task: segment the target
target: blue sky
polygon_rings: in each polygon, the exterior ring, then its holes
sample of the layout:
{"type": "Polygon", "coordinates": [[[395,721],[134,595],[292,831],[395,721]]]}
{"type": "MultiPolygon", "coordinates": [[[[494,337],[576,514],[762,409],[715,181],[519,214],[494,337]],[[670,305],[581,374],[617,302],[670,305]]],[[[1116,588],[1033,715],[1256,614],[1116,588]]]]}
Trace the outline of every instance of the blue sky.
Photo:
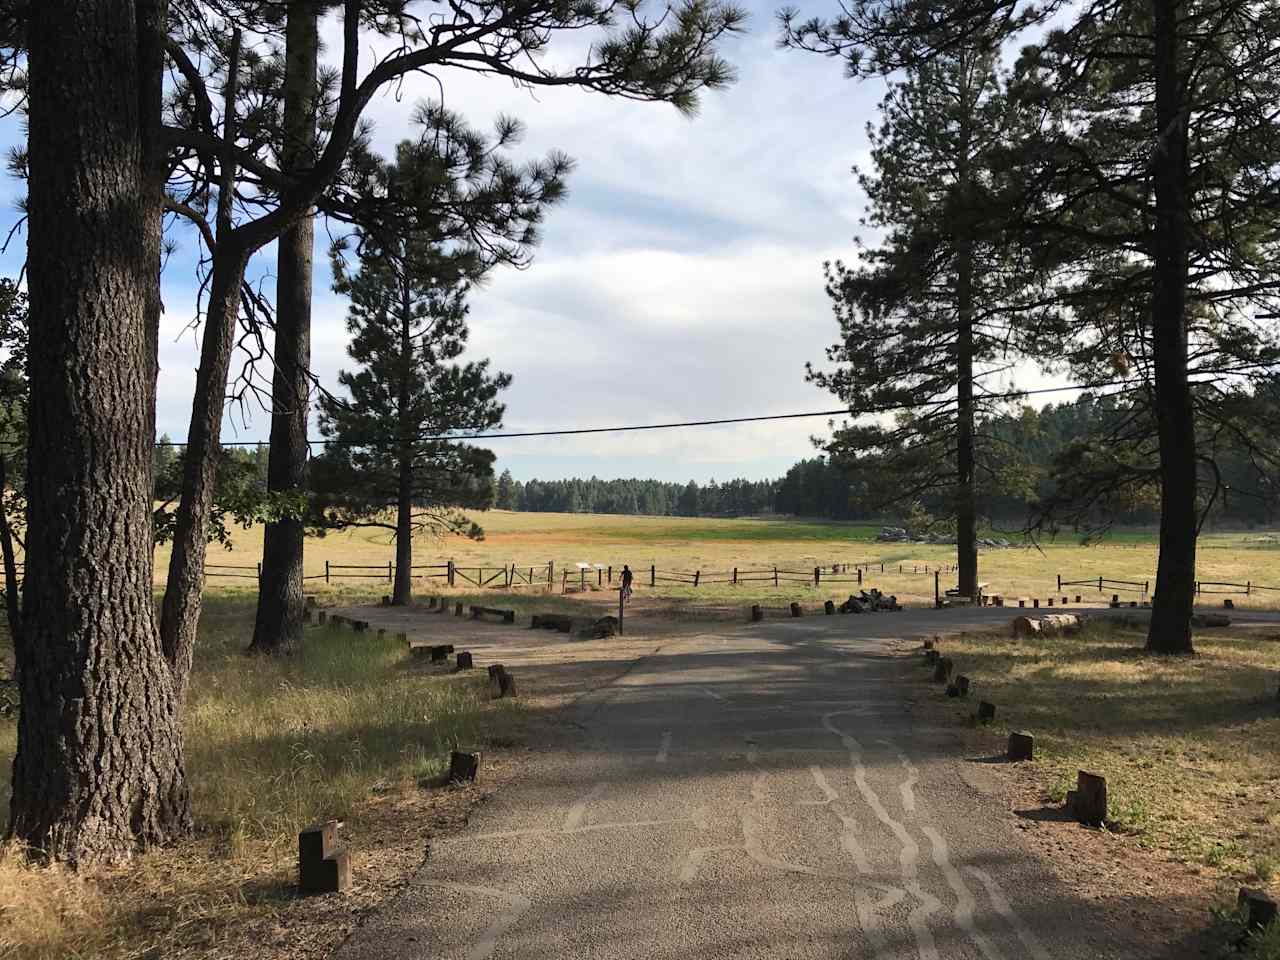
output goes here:
{"type": "MultiPolygon", "coordinates": [[[[520,117],[528,131],[515,156],[535,156],[557,148],[576,159],[567,200],[550,212],[532,268],[498,271],[471,299],[472,352],[513,375],[505,426],[517,430],[746,416],[829,408],[839,405],[802,379],[805,360],[819,361],[837,331],[821,285],[823,260],[851,256],[864,201],[849,168],[866,159],[865,129],[883,92],[881,83],[848,81],[839,62],[776,48],[775,7],[751,3],[748,33],[723,46],[741,76],[733,88],[705,96],[698,117],[686,118],[669,106],[626,102],[571,90],[520,90],[506,81],[461,73],[441,75],[447,104],[484,129],[500,111],[520,117]]],[[[620,435],[494,441],[500,464],[519,478],[649,476],[672,480],[776,476],[813,449],[808,438],[825,427],[823,420],[620,435]]],[[[179,439],[185,434],[197,353],[192,332],[195,236],[180,231],[165,277],[158,431],[179,439]]],[[[326,234],[318,229],[312,362],[322,382],[333,388],[345,358],[344,301],[330,291],[326,234]]],[[[411,132],[407,116],[416,100],[439,95],[434,82],[415,79],[371,105],[376,145],[385,151],[411,132]]],[[[269,420],[261,409],[230,415],[223,439],[265,439],[269,420]]],[[[15,183],[2,188],[3,230],[14,220],[15,183]]],[[[16,274],[22,253],[11,249],[0,268],[16,274]]],[[[272,272],[274,252],[268,248],[253,269],[272,272]]],[[[22,136],[11,119],[6,139],[22,136]]]]}

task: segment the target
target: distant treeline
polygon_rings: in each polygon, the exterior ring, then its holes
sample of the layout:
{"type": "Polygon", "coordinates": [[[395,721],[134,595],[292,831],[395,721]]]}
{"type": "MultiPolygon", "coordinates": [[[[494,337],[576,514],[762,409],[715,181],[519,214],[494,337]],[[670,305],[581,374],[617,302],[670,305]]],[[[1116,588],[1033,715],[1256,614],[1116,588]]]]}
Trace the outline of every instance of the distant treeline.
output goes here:
{"type": "MultiPolygon", "coordinates": [[[[855,464],[834,463],[822,455],[796,462],[779,480],[670,483],[656,480],[598,478],[519,482],[505,471],[496,485],[496,506],[519,511],[688,516],[750,516],[770,513],[851,521],[903,519],[904,509],[881,509],[867,494],[868,484],[855,464]]],[[[982,486],[979,512],[1000,524],[1017,525],[1025,519],[1032,504],[1053,492],[1053,458],[1072,442],[1096,432],[1115,411],[1111,403],[1086,397],[1076,402],[1024,408],[984,421],[979,428],[985,440],[1008,451],[1002,471],[982,486]]],[[[1251,524],[1272,522],[1271,491],[1258,490],[1258,474],[1243,455],[1233,458],[1229,452],[1218,457],[1227,494],[1219,499],[1211,514],[1216,522],[1251,524]]],[[[1159,521],[1158,501],[1134,502],[1126,513],[1113,519],[1118,524],[1150,524],[1159,521]]],[[[942,506],[926,502],[919,505],[926,514],[942,506]]]]}

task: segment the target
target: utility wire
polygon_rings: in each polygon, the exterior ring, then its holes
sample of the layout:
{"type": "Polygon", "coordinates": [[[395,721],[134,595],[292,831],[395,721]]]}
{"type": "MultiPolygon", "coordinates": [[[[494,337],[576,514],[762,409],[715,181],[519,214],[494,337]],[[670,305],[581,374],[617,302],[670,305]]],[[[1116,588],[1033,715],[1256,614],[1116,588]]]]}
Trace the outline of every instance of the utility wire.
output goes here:
{"type": "MultiPolygon", "coordinates": [[[[535,431],[484,433],[454,433],[434,435],[420,435],[407,438],[374,438],[358,440],[316,439],[306,441],[310,444],[341,446],[373,446],[406,442],[448,442],[464,440],[489,440],[616,433],[749,423],[795,419],[852,415],[848,407],[829,410],[730,418],[602,427],[556,429],[535,431]]],[[[1078,390],[1091,390],[1110,387],[1129,387],[1120,393],[1141,389],[1145,381],[1119,380],[1085,385],[1080,384],[980,395],[974,400],[985,401],[1008,399],[1078,390]]],[[[940,406],[956,403],[955,397],[912,404],[902,404],[858,411],[857,416],[886,413],[940,406]]],[[[264,441],[233,441],[221,443],[223,447],[246,446],[260,446],[264,441]]],[[[155,442],[156,446],[186,446],[182,441],[155,442]]],[[[1200,381],[1190,384],[1194,386],[1212,381],[1200,381]]]]}

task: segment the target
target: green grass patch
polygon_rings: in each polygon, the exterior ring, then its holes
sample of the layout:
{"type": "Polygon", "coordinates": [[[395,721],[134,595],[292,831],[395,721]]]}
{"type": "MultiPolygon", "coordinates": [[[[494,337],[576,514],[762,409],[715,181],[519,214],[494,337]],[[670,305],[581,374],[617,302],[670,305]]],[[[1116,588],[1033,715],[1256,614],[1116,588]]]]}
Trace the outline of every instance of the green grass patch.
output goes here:
{"type": "Polygon", "coordinates": [[[1259,880],[1262,873],[1274,874],[1280,851],[1280,715],[1275,687],[1280,670],[1280,639],[1267,633],[1212,630],[1196,637],[1197,656],[1184,659],[1145,654],[1142,633],[1097,626],[1069,638],[1014,638],[1006,635],[974,634],[944,641],[946,652],[975,683],[975,695],[999,704],[1002,729],[1024,729],[1034,734],[1047,800],[1058,804],[1074,786],[1077,770],[1085,769],[1107,777],[1113,826],[1188,863],[1216,869],[1233,878],[1259,880]]]}

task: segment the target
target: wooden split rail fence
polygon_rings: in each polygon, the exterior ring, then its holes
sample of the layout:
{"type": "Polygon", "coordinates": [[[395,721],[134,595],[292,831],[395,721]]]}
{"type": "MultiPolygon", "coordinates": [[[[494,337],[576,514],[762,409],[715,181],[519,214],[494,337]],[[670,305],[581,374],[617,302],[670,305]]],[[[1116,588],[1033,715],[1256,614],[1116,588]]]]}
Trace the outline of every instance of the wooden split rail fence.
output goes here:
{"type": "MultiPolygon", "coordinates": [[[[1057,580],[1059,594],[1064,587],[1072,586],[1095,587],[1100,592],[1136,592],[1145,597],[1151,596],[1151,580],[1132,581],[1100,577],[1074,581],[1066,580],[1059,573],[1057,580]]],[[[1280,587],[1263,585],[1249,581],[1243,583],[1231,582],[1196,580],[1195,585],[1195,595],[1241,595],[1250,596],[1262,592],[1280,592],[1280,587]]]]}

